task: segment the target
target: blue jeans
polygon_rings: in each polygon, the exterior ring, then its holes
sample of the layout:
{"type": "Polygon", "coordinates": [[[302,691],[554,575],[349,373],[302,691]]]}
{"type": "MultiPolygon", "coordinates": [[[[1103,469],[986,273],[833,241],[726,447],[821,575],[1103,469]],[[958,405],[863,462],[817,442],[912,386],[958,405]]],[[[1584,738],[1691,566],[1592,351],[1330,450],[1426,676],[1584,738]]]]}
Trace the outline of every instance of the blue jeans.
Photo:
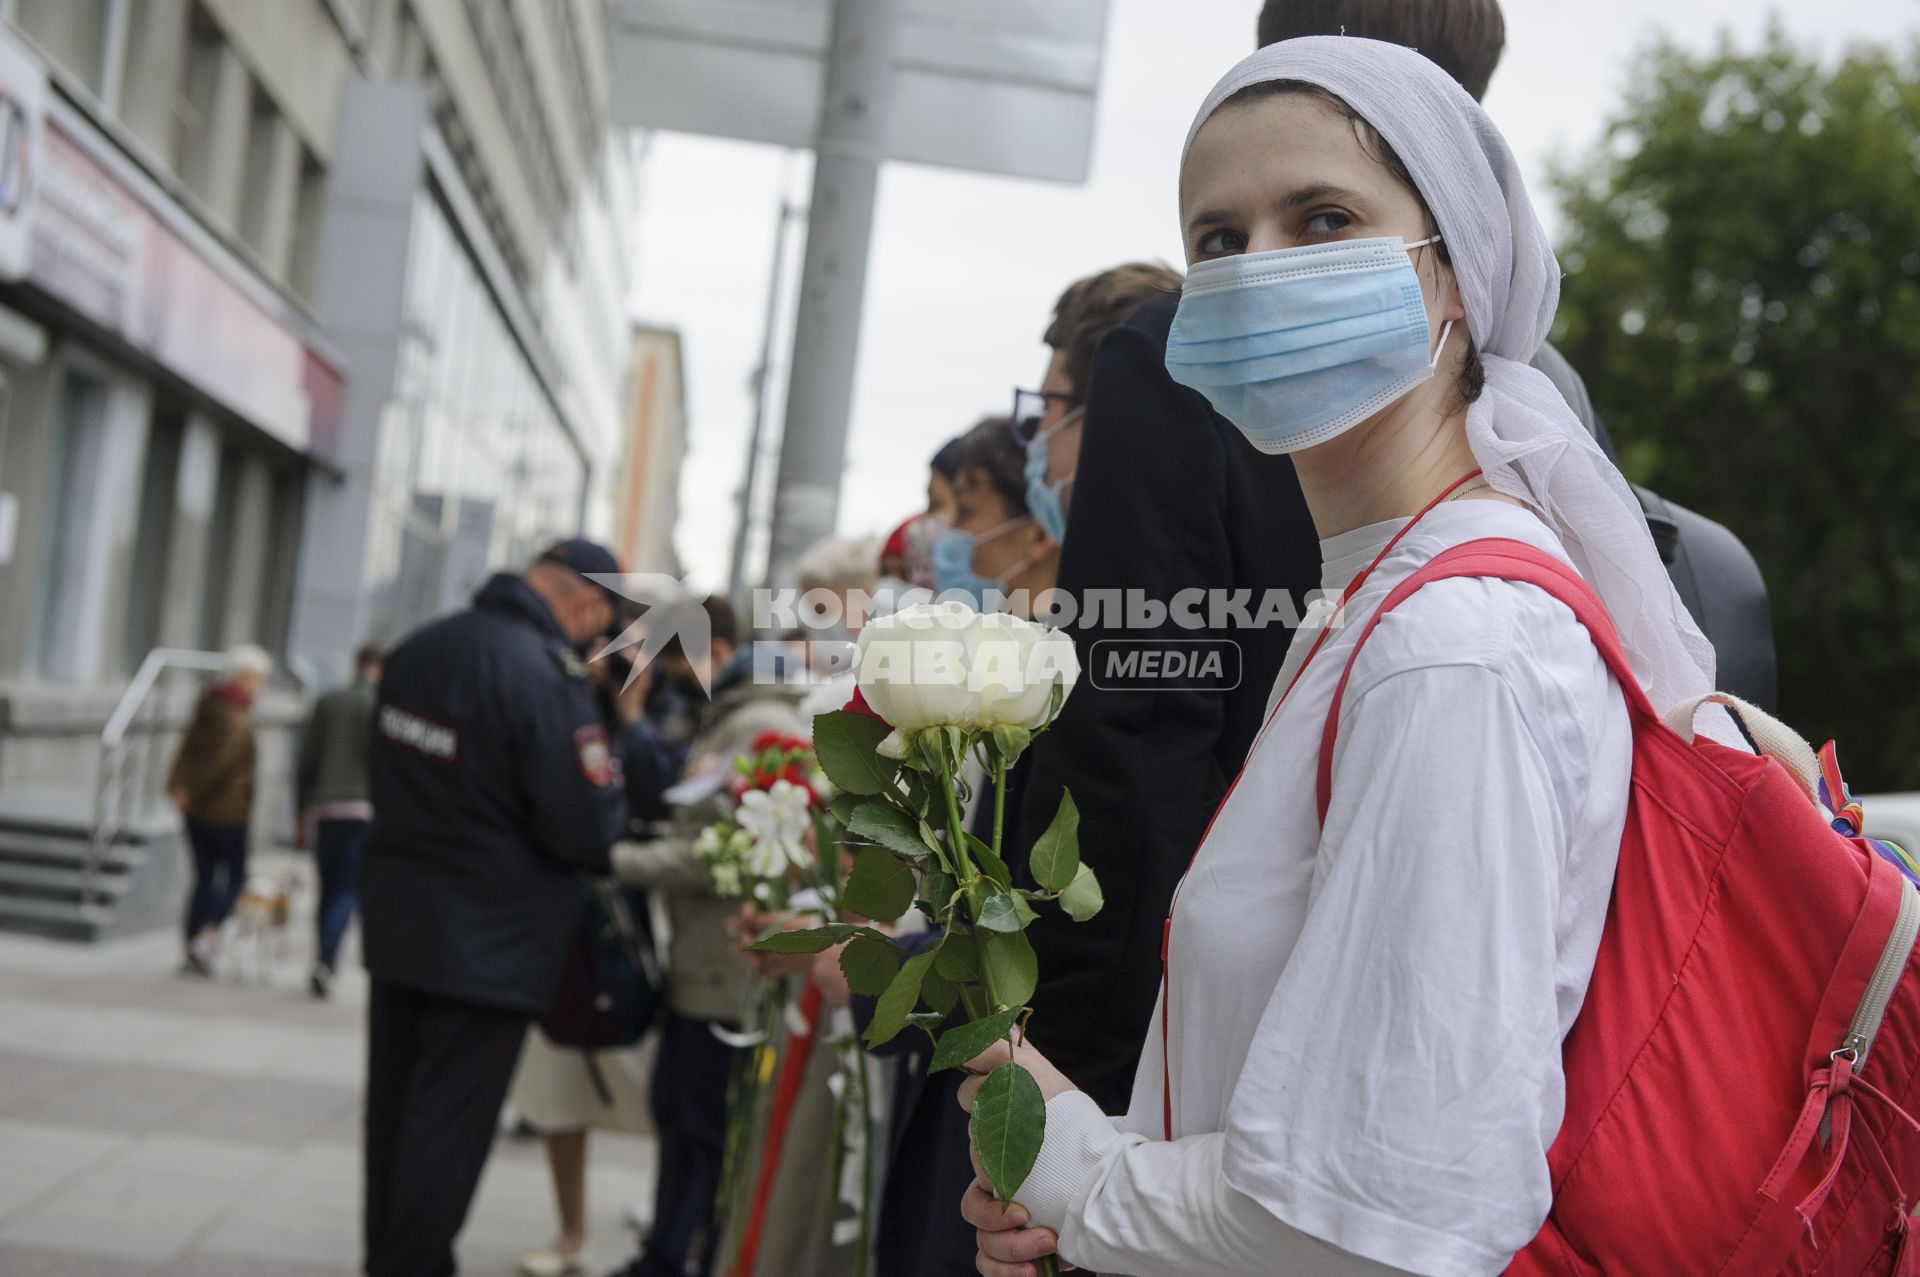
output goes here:
{"type": "Polygon", "coordinates": [[[356,907],[361,847],[371,822],[364,820],[322,820],[317,823],[315,856],[319,880],[319,892],[317,916],[319,962],[330,970],[335,967],[337,954],[356,907]]]}
{"type": "Polygon", "coordinates": [[[193,860],[194,878],[185,920],[186,939],[190,942],[203,930],[223,924],[243,888],[246,876],[248,830],[245,825],[208,825],[188,820],[186,829],[193,860]]]}

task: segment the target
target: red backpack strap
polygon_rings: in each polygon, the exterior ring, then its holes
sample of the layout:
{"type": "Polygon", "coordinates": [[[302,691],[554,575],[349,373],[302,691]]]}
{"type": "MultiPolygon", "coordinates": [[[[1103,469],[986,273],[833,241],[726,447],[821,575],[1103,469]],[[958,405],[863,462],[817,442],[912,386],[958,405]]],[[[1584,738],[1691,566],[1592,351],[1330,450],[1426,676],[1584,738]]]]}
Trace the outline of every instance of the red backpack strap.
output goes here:
{"type": "Polygon", "coordinates": [[[1317,802],[1320,821],[1323,825],[1331,797],[1333,754],[1343,696],[1361,650],[1381,619],[1429,582],[1460,577],[1492,577],[1537,586],[1568,607],[1585,628],[1626,696],[1630,712],[1656,722],[1658,718],[1632,671],[1607,610],[1590,585],[1565,563],[1537,547],[1509,538],[1486,538],[1458,545],[1439,554],[1395,587],[1371,616],[1351,652],[1331,700],[1323,733],[1317,773],[1317,802]]]}

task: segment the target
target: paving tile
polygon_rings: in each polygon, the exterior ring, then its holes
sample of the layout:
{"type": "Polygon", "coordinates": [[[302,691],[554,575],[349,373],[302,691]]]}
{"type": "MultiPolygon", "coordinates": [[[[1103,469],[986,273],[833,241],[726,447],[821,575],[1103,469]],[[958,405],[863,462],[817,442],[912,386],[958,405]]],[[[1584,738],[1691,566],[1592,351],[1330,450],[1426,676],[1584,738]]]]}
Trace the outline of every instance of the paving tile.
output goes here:
{"type": "Polygon", "coordinates": [[[108,1065],[79,1061],[65,1063],[66,1079],[60,1084],[0,1103],[0,1117],[62,1127],[139,1135],[162,1126],[173,1116],[217,1094],[231,1083],[214,1075],[142,1065],[108,1065]]]}
{"type": "Polygon", "coordinates": [[[220,1080],[213,1092],[172,1112],[163,1123],[167,1131],[215,1139],[264,1144],[286,1149],[304,1145],[322,1132],[335,1129],[342,1120],[358,1121],[360,1105],[358,1086],[264,1078],[220,1080]]]}
{"type": "Polygon", "coordinates": [[[360,1255],[361,1169],[359,1147],[303,1148],[283,1162],[254,1192],[219,1219],[197,1243],[196,1250],[224,1255],[287,1260],[319,1265],[352,1262],[360,1255]]]}
{"type": "Polygon", "coordinates": [[[56,1195],[42,1198],[8,1222],[4,1235],[8,1240],[63,1249],[84,1250],[154,1263],[170,1262],[182,1257],[193,1238],[234,1206],[279,1159],[277,1155],[242,1145],[176,1136],[158,1136],[135,1142],[105,1165],[68,1181],[56,1195]]]}
{"type": "MultiPolygon", "coordinates": [[[[87,947],[0,934],[0,1276],[52,1277],[352,1277],[360,1258],[361,1112],[366,984],[363,972],[345,970],[329,1003],[314,1002],[304,992],[304,936],[263,987],[177,978],[177,936],[158,933],[87,947]]],[[[550,1180],[539,1142],[500,1142],[459,1246],[464,1271],[482,1277],[511,1273],[521,1252],[549,1240],[555,1223],[550,1180]]],[[[652,1197],[654,1148],[652,1140],[596,1135],[590,1150],[589,1217],[602,1268],[612,1268],[634,1253],[634,1235],[620,1222],[630,1203],[652,1197]]]]}
{"type": "Polygon", "coordinates": [[[91,1252],[12,1244],[0,1235],[0,1273],[25,1277],[161,1277],[163,1270],[155,1265],[91,1252]]]}
{"type": "Polygon", "coordinates": [[[124,1137],[0,1119],[0,1231],[7,1221],[88,1168],[106,1163],[112,1156],[125,1150],[132,1142],[124,1137]]]}
{"type": "Polygon", "coordinates": [[[210,1251],[198,1251],[177,1264],[164,1270],[164,1277],[358,1277],[358,1264],[315,1263],[292,1259],[246,1254],[223,1254],[210,1251]]]}
{"type": "Polygon", "coordinates": [[[0,1051],[0,1108],[28,1099],[37,1094],[58,1089],[70,1079],[74,1065],[70,1062],[16,1051],[0,1051]]]}

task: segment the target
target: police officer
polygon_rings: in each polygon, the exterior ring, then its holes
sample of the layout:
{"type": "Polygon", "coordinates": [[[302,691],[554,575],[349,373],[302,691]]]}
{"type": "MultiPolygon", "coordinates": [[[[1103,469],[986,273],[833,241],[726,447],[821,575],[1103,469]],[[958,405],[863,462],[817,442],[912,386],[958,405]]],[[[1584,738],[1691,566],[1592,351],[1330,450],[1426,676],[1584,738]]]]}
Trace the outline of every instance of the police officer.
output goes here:
{"type": "Polygon", "coordinates": [[[523,575],[497,574],[479,591],[470,610],[430,624],[403,641],[387,660],[374,718],[370,771],[375,818],[363,860],[363,940],[371,981],[366,1127],[366,1273],[371,1277],[446,1277],[456,1271],[451,1245],[469,1209],[530,1018],[547,1006],[579,907],[578,874],[606,872],[610,847],[625,828],[626,813],[606,731],[588,691],[583,649],[609,629],[616,598],[586,575],[620,570],[612,552],[587,540],[570,540],[548,549],[523,575]]]}

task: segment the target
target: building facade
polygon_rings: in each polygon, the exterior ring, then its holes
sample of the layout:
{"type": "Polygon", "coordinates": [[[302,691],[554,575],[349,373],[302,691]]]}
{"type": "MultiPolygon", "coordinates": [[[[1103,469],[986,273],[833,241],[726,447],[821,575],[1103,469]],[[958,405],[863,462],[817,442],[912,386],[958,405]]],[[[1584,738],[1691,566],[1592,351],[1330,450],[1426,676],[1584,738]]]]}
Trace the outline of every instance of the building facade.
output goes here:
{"type": "Polygon", "coordinates": [[[631,332],[632,349],[624,435],[613,470],[614,487],[610,497],[616,518],[613,546],[629,571],[680,576],[681,566],[673,540],[679,512],[678,485],[687,445],[685,376],[681,337],[676,329],[636,323],[631,332]]]}
{"type": "Polygon", "coordinates": [[[627,222],[635,182],[628,150],[606,122],[609,0],[0,0],[0,787],[91,783],[82,769],[107,713],[153,648],[212,649],[259,641],[304,684],[338,679],[359,641],[394,638],[464,599],[489,570],[516,565],[556,536],[614,532],[615,456],[628,423],[627,222]]]}

